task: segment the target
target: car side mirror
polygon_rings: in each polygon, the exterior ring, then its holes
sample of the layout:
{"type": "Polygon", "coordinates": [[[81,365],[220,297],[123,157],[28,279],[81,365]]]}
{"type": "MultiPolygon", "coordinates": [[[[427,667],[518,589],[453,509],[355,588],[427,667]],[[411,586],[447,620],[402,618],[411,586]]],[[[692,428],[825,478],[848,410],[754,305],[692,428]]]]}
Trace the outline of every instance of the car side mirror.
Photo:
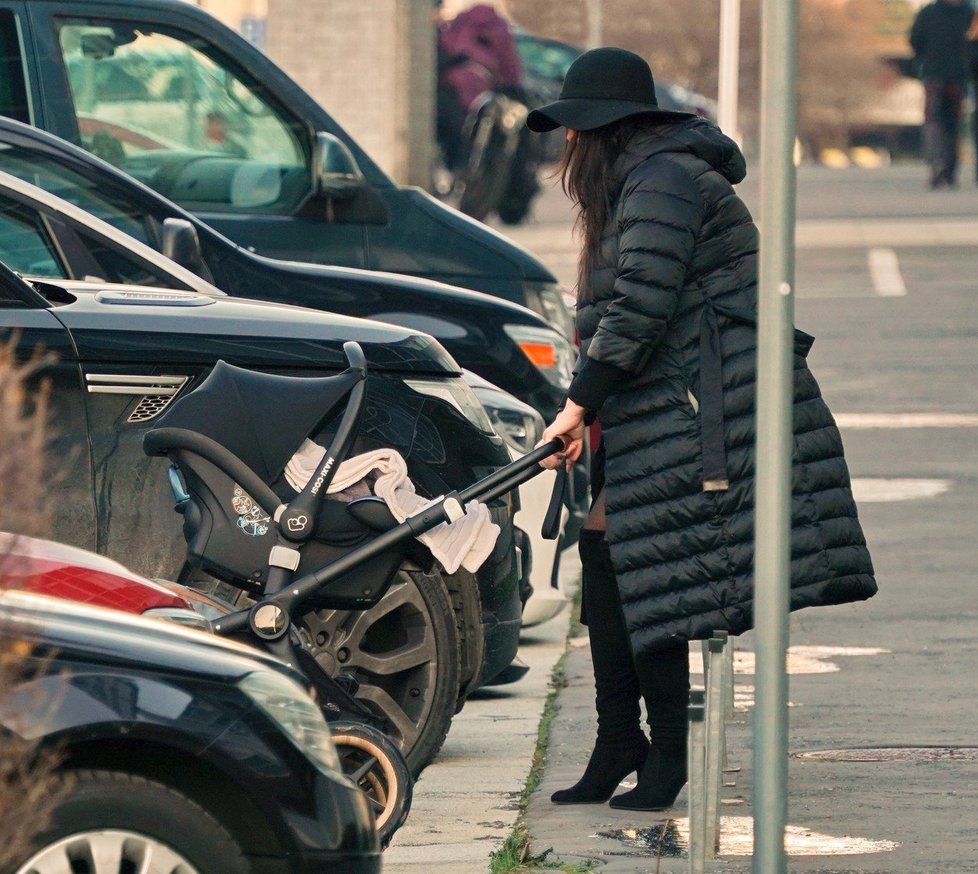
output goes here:
{"type": "Polygon", "coordinates": [[[347,199],[356,194],[364,185],[364,178],[354,156],[348,147],[334,135],[324,132],[317,132],[315,139],[313,154],[313,177],[314,189],[317,196],[329,199],[347,199]]]}
{"type": "Polygon", "coordinates": [[[186,219],[170,217],[164,220],[162,228],[162,253],[178,264],[199,275],[203,275],[205,271],[203,256],[198,234],[194,225],[186,219]]]}

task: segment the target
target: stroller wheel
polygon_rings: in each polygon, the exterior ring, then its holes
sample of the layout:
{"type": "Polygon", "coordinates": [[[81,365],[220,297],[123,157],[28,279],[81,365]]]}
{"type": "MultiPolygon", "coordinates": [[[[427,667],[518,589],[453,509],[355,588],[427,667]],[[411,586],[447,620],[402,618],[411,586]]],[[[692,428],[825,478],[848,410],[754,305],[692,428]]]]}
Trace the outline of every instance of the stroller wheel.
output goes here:
{"type": "Polygon", "coordinates": [[[388,737],[368,724],[350,721],[330,722],[331,734],[342,764],[344,775],[351,779],[367,796],[375,817],[381,846],[386,847],[395,833],[405,821],[410,809],[413,792],[413,781],[403,757],[388,737]]]}

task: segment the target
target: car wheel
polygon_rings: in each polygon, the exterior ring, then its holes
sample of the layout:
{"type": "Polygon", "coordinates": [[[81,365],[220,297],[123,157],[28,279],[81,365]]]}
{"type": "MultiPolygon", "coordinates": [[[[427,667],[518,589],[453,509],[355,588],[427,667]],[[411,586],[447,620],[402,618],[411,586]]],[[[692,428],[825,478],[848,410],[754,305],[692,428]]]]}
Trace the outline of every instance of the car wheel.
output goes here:
{"type": "Polygon", "coordinates": [[[17,870],[17,874],[127,874],[134,871],[151,871],[157,874],[245,874],[252,869],[237,842],[212,815],[189,798],[161,784],[126,773],[87,770],[66,772],[63,785],[54,790],[55,802],[48,825],[33,842],[32,855],[17,870]]]}
{"type": "Polygon", "coordinates": [[[356,698],[367,703],[384,722],[384,730],[404,756],[413,775],[417,776],[442,747],[454,714],[459,685],[459,643],[452,605],[441,574],[402,569],[383,599],[365,611],[317,610],[303,616],[299,624],[311,643],[311,651],[321,667],[331,677],[347,675],[357,682],[356,698]]]}
{"type": "Polygon", "coordinates": [[[369,725],[348,721],[338,721],[330,724],[331,734],[339,756],[344,774],[367,795],[370,806],[373,811],[381,846],[386,847],[395,833],[405,821],[410,809],[413,792],[413,781],[404,758],[386,735],[369,725]]]}

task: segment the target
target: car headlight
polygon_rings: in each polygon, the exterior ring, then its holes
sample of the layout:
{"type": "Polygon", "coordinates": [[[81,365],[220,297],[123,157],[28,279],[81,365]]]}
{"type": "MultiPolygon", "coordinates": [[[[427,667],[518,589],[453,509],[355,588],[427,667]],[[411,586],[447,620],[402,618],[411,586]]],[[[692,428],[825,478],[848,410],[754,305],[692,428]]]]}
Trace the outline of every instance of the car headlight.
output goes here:
{"type": "Polygon", "coordinates": [[[574,309],[567,304],[565,293],[560,286],[554,283],[526,283],[525,288],[527,292],[527,302],[532,309],[542,316],[569,340],[573,340],[576,331],[574,309]]]}
{"type": "Polygon", "coordinates": [[[271,671],[262,671],[249,674],[239,682],[239,688],[308,756],[325,770],[335,775],[342,775],[342,768],[326,721],[320,709],[303,687],[286,677],[271,671]]]}
{"type": "Polygon", "coordinates": [[[510,447],[522,455],[529,452],[541,438],[545,425],[543,418],[533,408],[505,392],[493,389],[483,388],[476,386],[474,392],[486,411],[494,429],[510,447]]]}
{"type": "Polygon", "coordinates": [[[463,379],[455,378],[442,380],[405,379],[404,384],[417,392],[449,403],[471,423],[483,433],[492,434],[493,428],[484,408],[470,387],[463,379]]]}
{"type": "Polygon", "coordinates": [[[504,330],[515,341],[526,356],[541,372],[550,383],[560,389],[565,389],[570,385],[576,354],[570,342],[554,330],[522,325],[505,325],[504,330]]]}

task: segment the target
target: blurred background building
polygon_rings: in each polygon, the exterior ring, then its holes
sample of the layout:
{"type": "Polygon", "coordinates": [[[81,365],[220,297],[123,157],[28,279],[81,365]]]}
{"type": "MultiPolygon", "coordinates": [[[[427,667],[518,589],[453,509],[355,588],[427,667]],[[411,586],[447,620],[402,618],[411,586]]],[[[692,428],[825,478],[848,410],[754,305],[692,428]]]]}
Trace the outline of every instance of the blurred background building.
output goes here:
{"type": "MultiPolygon", "coordinates": [[[[196,0],[202,6],[261,47],[333,114],[382,166],[400,182],[428,185],[433,146],[434,0],[196,0]]],[[[870,146],[882,154],[899,156],[917,153],[923,110],[922,86],[912,75],[907,34],[915,12],[925,0],[800,0],[799,137],[806,157],[812,159],[856,146],[870,146]]],[[[716,96],[719,0],[478,0],[490,3],[525,31],[582,47],[594,41],[596,23],[600,28],[600,42],[632,48],[650,61],[658,79],[712,98],[716,96]]],[[[755,145],[758,110],[760,0],[742,0],[741,79],[741,126],[748,151],[755,145]]],[[[449,17],[472,5],[476,0],[442,0],[442,14],[449,17]]]]}

